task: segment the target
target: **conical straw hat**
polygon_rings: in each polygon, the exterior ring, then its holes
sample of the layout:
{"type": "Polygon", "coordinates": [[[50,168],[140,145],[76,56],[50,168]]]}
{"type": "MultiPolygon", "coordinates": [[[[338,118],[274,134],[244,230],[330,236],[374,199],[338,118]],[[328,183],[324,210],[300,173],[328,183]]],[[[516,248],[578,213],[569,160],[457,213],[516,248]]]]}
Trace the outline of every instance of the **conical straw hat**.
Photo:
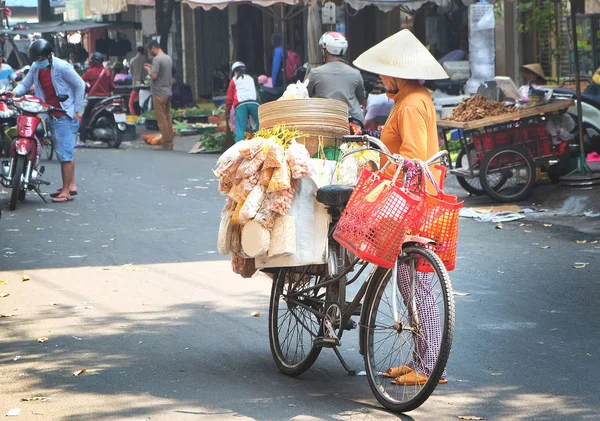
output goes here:
{"type": "Polygon", "coordinates": [[[523,69],[526,69],[543,78],[544,79],[546,79],[542,66],[538,63],[533,63],[535,64],[530,64],[522,66],[523,69]]]}
{"type": "Polygon", "coordinates": [[[445,79],[449,77],[442,67],[426,48],[407,28],[382,41],[359,56],[353,63],[359,69],[381,75],[412,80],[436,80],[445,79]]]}

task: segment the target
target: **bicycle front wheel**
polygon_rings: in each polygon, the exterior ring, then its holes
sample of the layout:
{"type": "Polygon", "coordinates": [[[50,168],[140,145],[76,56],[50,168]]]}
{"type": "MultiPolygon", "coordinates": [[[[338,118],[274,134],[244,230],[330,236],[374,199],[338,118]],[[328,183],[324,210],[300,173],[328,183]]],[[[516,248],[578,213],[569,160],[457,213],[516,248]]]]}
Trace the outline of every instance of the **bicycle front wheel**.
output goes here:
{"type": "Polygon", "coordinates": [[[398,261],[397,283],[393,281],[392,271],[380,268],[374,274],[370,293],[367,298],[365,336],[366,351],[364,355],[365,366],[370,387],[378,401],[390,411],[400,413],[414,410],[424,403],[440,382],[445,382],[445,367],[450,351],[454,326],[454,305],[450,279],[442,262],[436,254],[422,247],[407,247],[398,261]],[[424,272],[417,271],[417,266],[422,270],[428,269],[424,272]]]}
{"type": "Polygon", "coordinates": [[[308,289],[318,285],[326,277],[326,269],[324,265],[283,268],[275,275],[271,295],[269,315],[269,335],[271,351],[276,364],[280,371],[289,376],[297,376],[308,370],[314,363],[319,355],[322,348],[314,346],[314,339],[322,334],[321,319],[314,312],[323,314],[325,307],[326,288],[308,289]]]}

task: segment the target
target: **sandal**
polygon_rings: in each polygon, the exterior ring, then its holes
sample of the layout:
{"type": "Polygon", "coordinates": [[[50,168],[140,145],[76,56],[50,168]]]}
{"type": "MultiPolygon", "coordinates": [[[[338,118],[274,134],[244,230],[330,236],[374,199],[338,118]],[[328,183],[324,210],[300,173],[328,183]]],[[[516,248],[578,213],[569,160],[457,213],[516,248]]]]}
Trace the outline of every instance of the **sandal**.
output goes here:
{"type": "Polygon", "coordinates": [[[415,370],[409,365],[402,365],[402,366],[391,368],[389,368],[386,372],[382,374],[383,377],[390,378],[396,378],[402,376],[411,372],[415,370]]]}
{"type": "MultiPolygon", "coordinates": [[[[424,374],[413,371],[409,373],[398,377],[391,382],[395,385],[412,386],[419,385],[423,385],[427,382],[428,378],[424,374]]],[[[441,377],[437,384],[445,384],[449,381],[444,377],[441,377]]]]}
{"type": "MultiPolygon", "coordinates": [[[[51,198],[55,198],[59,197],[60,193],[62,190],[63,189],[58,189],[55,193],[51,193],[50,196],[51,198]]],[[[75,196],[79,193],[76,191],[70,191],[70,196],[75,196]]]]}
{"type": "Polygon", "coordinates": [[[54,203],[64,203],[69,202],[74,200],[72,197],[68,196],[57,196],[51,201],[54,203]]]}

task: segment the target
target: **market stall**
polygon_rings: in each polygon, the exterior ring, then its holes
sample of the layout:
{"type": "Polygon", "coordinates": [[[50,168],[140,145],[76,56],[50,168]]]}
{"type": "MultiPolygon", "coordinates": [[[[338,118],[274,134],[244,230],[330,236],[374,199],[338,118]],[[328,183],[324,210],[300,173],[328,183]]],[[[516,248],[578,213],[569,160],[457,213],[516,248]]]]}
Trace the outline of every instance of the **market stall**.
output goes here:
{"type": "Polygon", "coordinates": [[[471,194],[478,195],[486,194],[495,200],[501,202],[515,202],[528,198],[539,174],[536,163],[550,158],[563,156],[570,140],[574,137],[570,132],[575,128],[575,124],[565,112],[573,105],[573,101],[561,101],[525,108],[508,107],[499,102],[488,100],[478,95],[465,100],[461,104],[448,119],[438,121],[438,126],[448,150],[458,152],[451,173],[455,175],[460,185],[471,194]]]}

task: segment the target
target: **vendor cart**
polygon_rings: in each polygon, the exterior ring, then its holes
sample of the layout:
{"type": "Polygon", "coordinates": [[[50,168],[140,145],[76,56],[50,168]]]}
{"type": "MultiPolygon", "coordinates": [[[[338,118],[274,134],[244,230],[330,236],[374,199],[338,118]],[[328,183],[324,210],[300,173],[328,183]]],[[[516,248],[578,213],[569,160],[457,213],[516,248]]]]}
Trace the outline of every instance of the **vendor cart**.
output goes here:
{"type": "Polygon", "coordinates": [[[560,156],[564,151],[564,144],[555,144],[546,127],[547,120],[550,116],[563,114],[573,105],[573,101],[557,101],[545,105],[523,109],[512,113],[468,122],[459,122],[444,120],[439,120],[437,125],[448,151],[458,153],[450,172],[456,176],[459,183],[469,194],[478,195],[486,194],[496,201],[507,203],[523,200],[530,195],[536,182],[536,161],[560,156]]]}

